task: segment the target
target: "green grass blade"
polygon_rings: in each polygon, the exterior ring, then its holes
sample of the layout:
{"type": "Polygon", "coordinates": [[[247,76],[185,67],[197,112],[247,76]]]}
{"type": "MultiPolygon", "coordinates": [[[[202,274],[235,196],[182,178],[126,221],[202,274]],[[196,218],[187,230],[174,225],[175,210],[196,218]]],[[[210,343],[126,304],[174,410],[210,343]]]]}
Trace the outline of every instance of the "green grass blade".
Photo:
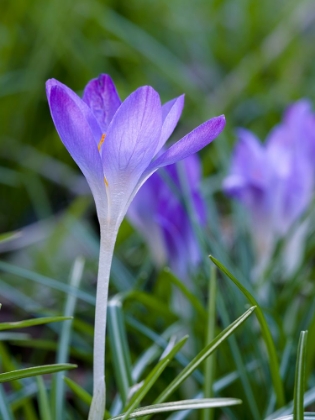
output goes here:
{"type": "Polygon", "coordinates": [[[14,322],[10,322],[0,323],[0,331],[11,329],[24,328],[55,322],[59,322],[68,320],[72,319],[72,317],[66,316],[56,316],[52,317],[44,317],[26,320],[22,321],[14,322]]]}
{"type": "MultiPolygon", "coordinates": [[[[260,411],[257,405],[256,399],[250,381],[248,370],[247,370],[243,360],[242,353],[235,337],[232,334],[229,338],[229,345],[231,350],[231,354],[236,366],[239,377],[243,387],[252,417],[253,420],[257,420],[261,419],[260,411]]],[[[227,306],[223,296],[219,293],[217,297],[218,310],[224,325],[230,325],[230,317],[226,306],[227,306]]]]}
{"type": "Polygon", "coordinates": [[[207,319],[207,313],[204,308],[199,299],[186,287],[184,283],[177,278],[168,268],[164,269],[162,273],[163,279],[165,278],[165,280],[174,284],[188,300],[196,311],[198,315],[199,316],[203,319],[207,319]]]}
{"type": "Polygon", "coordinates": [[[224,340],[228,337],[250,316],[255,309],[255,307],[251,307],[241,316],[222,332],[206,347],[195,357],[169,385],[157,398],[155,401],[156,404],[165,401],[181,384],[187,377],[191,375],[194,370],[211,354],[220,346],[224,340]]]}
{"type": "Polygon", "coordinates": [[[50,413],[48,396],[46,390],[45,384],[43,378],[39,376],[35,379],[37,379],[38,393],[38,400],[40,416],[41,420],[52,420],[51,413],[50,413]]]}
{"type": "MultiPolygon", "coordinates": [[[[133,381],[137,383],[142,373],[148,366],[151,363],[158,359],[161,355],[164,348],[166,348],[167,344],[161,348],[161,347],[158,343],[154,342],[151,346],[147,348],[139,358],[135,361],[132,372],[133,381]]],[[[169,340],[173,336],[178,333],[178,325],[173,324],[167,328],[159,337],[165,340],[169,340]]]]}
{"type": "MultiPolygon", "coordinates": [[[[208,290],[207,324],[205,342],[206,346],[214,340],[215,336],[216,312],[216,267],[212,265],[211,268],[210,278],[208,290]]],[[[213,398],[213,385],[215,374],[215,361],[214,354],[206,359],[204,367],[204,398],[213,398]]],[[[214,411],[207,409],[202,412],[202,420],[213,420],[214,411]]]]}
{"type": "Polygon", "coordinates": [[[78,399],[86,404],[86,405],[90,406],[90,405],[92,401],[92,396],[85,390],[75,382],[69,378],[67,377],[65,377],[63,378],[68,387],[71,389],[78,398],[78,399]]]}
{"type": "MultiPolygon", "coordinates": [[[[52,414],[53,418],[60,419],[64,418],[64,388],[65,388],[63,379],[64,373],[59,371],[54,377],[52,382],[53,394],[54,398],[52,401],[52,414]]],[[[68,322],[62,325],[59,341],[56,362],[59,364],[68,362],[69,354],[72,323],[68,322]]],[[[84,260],[80,257],[75,260],[71,271],[69,285],[75,289],[79,288],[83,273],[84,267],[84,260]]],[[[68,294],[65,304],[64,316],[71,319],[73,316],[77,299],[75,295],[68,294]]]]}
{"type": "Polygon", "coordinates": [[[278,406],[283,406],[285,402],[284,397],[284,393],[283,386],[280,374],[280,369],[279,365],[276,351],[270,331],[267,323],[263,313],[261,309],[256,300],[228,270],[227,268],[214,257],[210,256],[210,258],[213,262],[223,273],[227,275],[245,296],[249,301],[253,305],[257,306],[256,315],[261,328],[263,337],[266,345],[270,363],[271,375],[273,384],[277,398],[278,406]]]}
{"type": "MultiPolygon", "coordinates": [[[[79,400],[83,402],[88,406],[90,406],[92,401],[92,396],[85,390],[75,382],[69,378],[68,377],[64,377],[63,379],[67,385],[74,393],[79,399],[79,400]]],[[[111,416],[110,414],[106,409],[104,418],[108,420],[111,416]]]]}
{"type": "MultiPolygon", "coordinates": [[[[303,418],[305,420],[315,420],[315,412],[307,412],[303,413],[303,418]]],[[[294,420],[294,415],[286,415],[288,416],[279,417],[273,420],[294,420]]]]}
{"type": "Polygon", "coordinates": [[[123,418],[125,420],[129,419],[130,416],[133,411],[140,403],[145,396],[149,391],[156,381],[160,376],[170,361],[170,359],[163,359],[154,368],[146,378],[143,384],[139,390],[135,393],[127,406],[123,418]]]}
{"type": "Polygon", "coordinates": [[[130,353],[128,345],[123,314],[121,301],[114,298],[108,303],[108,327],[112,357],[114,365],[114,372],[116,381],[123,404],[126,403],[130,389],[133,383],[132,379],[130,353]]]}
{"type": "Polygon", "coordinates": [[[60,281],[58,281],[23,268],[15,266],[6,262],[0,261],[0,269],[11,274],[24,278],[62,292],[67,294],[71,294],[76,296],[80,299],[92,305],[95,305],[95,297],[88,293],[82,290],[74,288],[60,281]]]}
{"type": "Polygon", "coordinates": [[[133,410],[138,406],[144,397],[154,384],[169,363],[180,350],[186,342],[189,336],[184,336],[168,353],[164,358],[159,361],[159,362],[150,373],[144,381],[143,385],[136,392],[131,398],[128,404],[125,408],[125,419],[128,419],[133,410]]]}
{"type": "MultiPolygon", "coordinates": [[[[239,399],[229,398],[215,398],[213,399],[206,399],[186,400],[171,402],[143,407],[134,411],[130,414],[130,418],[135,418],[165,412],[194,409],[199,409],[221,407],[225,407],[240,404],[243,402],[239,399]]],[[[113,417],[109,420],[124,420],[124,414],[117,416],[113,417]]]]}
{"type": "Polygon", "coordinates": [[[296,367],[295,377],[294,396],[294,401],[293,420],[304,420],[304,402],[305,380],[305,372],[307,340],[307,331],[301,331],[298,347],[296,367]]]}
{"type": "Polygon", "coordinates": [[[27,368],[8,372],[0,374],[0,383],[12,381],[28,377],[53,373],[65,370],[75,369],[78,365],[70,364],[55,364],[53,365],[45,365],[27,368]]]}

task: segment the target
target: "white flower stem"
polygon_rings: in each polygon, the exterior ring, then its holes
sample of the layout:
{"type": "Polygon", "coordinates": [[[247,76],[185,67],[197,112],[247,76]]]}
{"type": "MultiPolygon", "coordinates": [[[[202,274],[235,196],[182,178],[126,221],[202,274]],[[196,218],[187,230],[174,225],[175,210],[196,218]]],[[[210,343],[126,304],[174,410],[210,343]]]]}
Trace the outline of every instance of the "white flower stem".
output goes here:
{"type": "Polygon", "coordinates": [[[88,420],[103,420],[104,416],[106,400],[105,371],[105,348],[106,326],[107,311],[108,291],[110,272],[114,248],[117,235],[117,229],[114,225],[100,223],[101,225],[100,249],[96,298],[95,319],[94,340],[93,363],[93,396],[89,414],[88,420]]]}

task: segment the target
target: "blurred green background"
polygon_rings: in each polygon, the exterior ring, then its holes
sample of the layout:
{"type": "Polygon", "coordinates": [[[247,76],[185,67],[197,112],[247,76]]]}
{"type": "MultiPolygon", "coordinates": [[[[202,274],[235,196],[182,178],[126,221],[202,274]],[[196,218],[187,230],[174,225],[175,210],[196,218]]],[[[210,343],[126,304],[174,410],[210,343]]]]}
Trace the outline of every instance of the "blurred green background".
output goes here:
{"type": "MultiPolygon", "coordinates": [[[[81,289],[89,294],[78,301],[70,357],[80,365],[75,378],[86,388],[91,388],[90,372],[92,344],[93,304],[99,244],[98,229],[93,201],[85,180],[60,141],[51,120],[45,94],[45,81],[53,76],[80,94],[88,81],[103,72],[112,75],[122,99],[139,86],[149,84],[159,92],[164,102],[185,92],[186,103],[183,115],[173,137],[177,139],[207,119],[224,113],[228,122],[223,134],[201,153],[204,174],[203,191],[208,204],[209,239],[214,255],[227,261],[227,244],[231,246],[231,219],[221,217],[227,215],[233,205],[220,193],[222,179],[226,174],[235,137],[235,128],[241,126],[253,130],[263,139],[280,119],[285,107],[303,96],[315,101],[315,9],[313,0],[194,0],[145,0],[113,1],[88,0],[0,1],[0,233],[22,228],[22,235],[14,240],[0,244],[1,259],[0,270],[1,320],[29,317],[43,313],[62,314],[71,267],[76,256],[83,255],[86,260],[81,289]]],[[[146,335],[147,327],[160,334],[178,318],[170,309],[171,284],[165,273],[158,277],[141,239],[125,221],[120,229],[112,270],[111,294],[131,290],[124,303],[133,360],[152,342],[152,336],[146,335]],[[133,319],[142,320],[145,325],[137,325],[133,319]]],[[[283,295],[275,293],[269,319],[279,353],[283,353],[291,338],[296,342],[300,330],[307,327],[314,310],[312,274],[302,272],[305,287],[297,276],[283,295]],[[300,290],[308,302],[300,306],[300,290]]],[[[47,341],[45,350],[33,339],[8,344],[8,352],[31,365],[54,361],[58,333],[57,328],[34,332],[47,341]]],[[[230,285],[222,282],[220,286],[232,321],[243,312],[245,301],[230,285]]],[[[248,241],[237,242],[235,274],[250,277],[252,258],[248,241]]],[[[241,342],[243,364],[265,357],[256,337],[246,333],[241,342]]],[[[267,366],[262,374],[250,376],[259,408],[268,400],[270,385],[267,366]]],[[[239,368],[226,347],[220,354],[218,365],[218,377],[239,368]]],[[[203,346],[203,324],[195,318],[195,338],[191,350],[193,354],[203,346]]],[[[287,402],[291,399],[295,356],[287,360],[287,402]]],[[[230,396],[239,396],[250,403],[251,397],[237,383],[228,389],[230,396]]],[[[229,419],[254,419],[245,403],[236,416],[229,415],[229,419]]],[[[244,215],[234,211],[232,221],[238,220],[238,230],[243,234],[244,215]]],[[[205,303],[205,276],[196,298],[205,303]]],[[[229,319],[223,317],[218,329],[229,324],[229,319]]],[[[307,258],[313,259],[314,240],[307,258]]],[[[115,391],[115,383],[108,388],[112,398],[115,391]]],[[[107,359],[111,373],[111,352],[107,359]]],[[[315,355],[315,339],[311,349],[315,355]]],[[[194,394],[188,390],[184,397],[194,394]]],[[[311,355],[309,366],[315,361],[311,355]]]]}
{"type": "Polygon", "coordinates": [[[59,140],[50,117],[44,90],[45,81],[53,76],[80,94],[88,80],[105,71],[113,77],[122,99],[140,85],[149,84],[160,92],[163,102],[186,92],[186,104],[183,116],[174,138],[214,115],[226,113],[227,127],[224,134],[202,153],[205,175],[215,172],[224,174],[234,139],[235,126],[243,126],[254,130],[263,138],[277,121],[288,103],[302,97],[315,98],[315,63],[314,56],[315,34],[315,11],[313,1],[265,0],[261,2],[254,0],[183,0],[77,1],[62,0],[46,1],[17,1],[1,1],[0,34],[0,170],[1,196],[0,231],[8,231],[47,217],[65,208],[71,201],[73,194],[88,192],[83,180],[77,177],[79,171],[59,140]]]}

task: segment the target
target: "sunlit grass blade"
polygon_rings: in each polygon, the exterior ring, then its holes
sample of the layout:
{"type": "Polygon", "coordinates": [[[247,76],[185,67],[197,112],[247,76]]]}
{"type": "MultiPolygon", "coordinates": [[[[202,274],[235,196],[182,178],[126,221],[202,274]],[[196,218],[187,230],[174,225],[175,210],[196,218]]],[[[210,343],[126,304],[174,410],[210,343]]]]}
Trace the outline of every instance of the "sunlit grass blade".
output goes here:
{"type": "MultiPolygon", "coordinates": [[[[275,420],[287,416],[293,416],[292,411],[293,413],[294,407],[294,401],[290,401],[287,405],[279,409],[266,417],[265,420],[275,420]]],[[[305,392],[304,397],[304,407],[310,406],[311,405],[315,403],[315,387],[312,388],[305,392]]]]}
{"type": "Polygon", "coordinates": [[[53,365],[45,365],[27,368],[8,372],[0,374],[0,383],[12,381],[28,377],[53,373],[65,370],[73,369],[77,367],[77,365],[71,364],[57,364],[53,365]]]}
{"type": "Polygon", "coordinates": [[[78,398],[81,401],[90,406],[90,405],[92,401],[92,396],[85,390],[75,382],[69,378],[67,377],[65,377],[63,378],[68,387],[71,389],[78,398]]]}
{"type": "Polygon", "coordinates": [[[83,301],[95,305],[95,297],[88,293],[82,290],[74,288],[66,284],[51,278],[39,274],[21,267],[18,267],[8,263],[0,261],[0,269],[11,274],[24,278],[51,288],[63,292],[67,294],[71,294],[76,296],[83,301]]]}
{"type": "Polygon", "coordinates": [[[140,403],[145,396],[149,391],[169,363],[170,359],[162,359],[158,364],[150,373],[146,378],[143,384],[139,390],[135,393],[127,406],[123,418],[125,420],[129,419],[132,412],[140,403]]]}
{"type": "MultiPolygon", "coordinates": [[[[146,349],[133,365],[132,375],[134,382],[138,381],[142,373],[148,366],[148,365],[161,356],[162,350],[161,346],[154,342],[151,346],[146,349]]],[[[178,324],[173,324],[167,328],[160,336],[163,340],[167,340],[178,333],[178,324]]]]}
{"type": "MultiPolygon", "coordinates": [[[[259,420],[261,417],[254,393],[252,387],[250,380],[250,376],[243,360],[242,352],[240,348],[234,335],[229,336],[229,345],[231,349],[231,354],[236,366],[238,374],[244,390],[246,396],[246,400],[249,406],[253,420],[259,420]]],[[[217,299],[218,310],[224,325],[230,325],[230,317],[224,297],[218,292],[217,299]]]]}
{"type": "Polygon", "coordinates": [[[298,347],[296,367],[295,376],[294,397],[294,401],[293,420],[304,420],[304,402],[305,380],[305,369],[306,359],[307,331],[301,331],[298,347]]]}
{"type": "Polygon", "coordinates": [[[132,379],[130,353],[128,345],[123,314],[121,301],[115,298],[113,298],[108,305],[108,327],[112,357],[114,366],[114,372],[116,381],[123,404],[127,404],[126,403],[130,389],[133,383],[132,379]]]}
{"type": "Polygon", "coordinates": [[[38,401],[40,416],[41,420],[52,420],[51,414],[50,411],[48,397],[44,381],[42,377],[41,376],[37,376],[38,396],[38,401]]]}
{"type": "Polygon", "coordinates": [[[202,304],[201,304],[199,299],[187,288],[185,284],[181,281],[167,268],[165,268],[161,274],[161,276],[165,277],[165,280],[168,281],[172,282],[181,292],[187,299],[191,304],[192,306],[196,311],[198,315],[204,319],[206,319],[207,315],[207,314],[202,304]]]}
{"type": "MultiPolygon", "coordinates": [[[[65,388],[63,378],[64,372],[59,372],[53,377],[52,386],[52,396],[54,397],[52,400],[52,417],[61,419],[64,418],[64,404],[65,400],[64,395],[65,388]]],[[[61,329],[56,360],[57,364],[66,363],[68,362],[70,347],[70,339],[72,324],[68,322],[63,324],[61,329]]],[[[69,285],[75,289],[79,288],[83,273],[84,267],[84,259],[79,257],[74,261],[74,263],[71,271],[69,285]]],[[[77,299],[75,295],[68,294],[65,304],[64,315],[66,317],[72,318],[74,313],[77,299]]]]}
{"type": "Polygon", "coordinates": [[[186,342],[189,336],[185,336],[172,348],[164,358],[159,361],[159,362],[145,379],[143,384],[135,393],[131,398],[129,402],[125,408],[125,415],[124,419],[128,419],[133,410],[139,405],[142,400],[147,393],[155,383],[161,374],[169,363],[183,346],[186,342]]]}
{"type": "Polygon", "coordinates": [[[10,322],[0,323],[0,331],[12,329],[23,328],[25,328],[55,322],[59,322],[68,320],[72,319],[72,317],[64,316],[56,316],[54,317],[44,317],[31,319],[22,321],[14,322],[10,322]]]}
{"type": "MultiPolygon", "coordinates": [[[[315,412],[307,412],[303,413],[303,418],[305,420],[315,420],[315,412]]],[[[293,415],[282,416],[284,417],[279,417],[273,420],[294,420],[294,415],[292,414],[293,415]]]]}
{"type": "MultiPolygon", "coordinates": [[[[92,397],[91,394],[90,394],[74,381],[68,377],[64,377],[63,379],[67,385],[73,392],[78,398],[79,400],[83,402],[88,406],[90,406],[92,401],[92,397]]],[[[106,410],[105,413],[105,417],[103,418],[107,419],[111,417],[110,413],[106,410]]]]}
{"type": "Polygon", "coordinates": [[[277,400],[278,406],[283,406],[285,402],[284,397],[284,393],[283,386],[280,374],[280,369],[278,361],[277,354],[271,334],[267,323],[263,313],[257,301],[256,300],[229,271],[225,266],[212,256],[209,257],[213,262],[223,273],[227,275],[245,296],[249,301],[253,305],[257,306],[256,315],[261,328],[263,337],[265,342],[269,357],[271,374],[273,385],[277,396],[277,400]]]}
{"type": "MultiPolygon", "coordinates": [[[[16,371],[16,364],[11,354],[3,343],[0,340],[0,358],[2,366],[6,371],[16,371]]],[[[38,419],[35,409],[30,398],[26,397],[23,400],[20,406],[24,413],[25,418],[28,419],[28,418],[36,420],[38,419]]],[[[20,381],[13,381],[10,385],[15,392],[23,391],[25,388],[24,384],[20,383],[20,381]]]]}
{"type": "MultiPolygon", "coordinates": [[[[208,290],[207,322],[206,329],[205,345],[207,346],[215,337],[216,313],[216,267],[212,265],[211,268],[208,290]]],[[[213,398],[213,385],[215,374],[215,363],[214,354],[206,359],[204,367],[204,383],[203,390],[205,398],[213,398]]],[[[212,420],[214,412],[215,411],[207,409],[202,412],[202,420],[212,420]]]]}
{"type": "Polygon", "coordinates": [[[255,309],[255,307],[252,307],[236,320],[228,327],[223,331],[207,346],[185,367],[182,371],[165,389],[157,398],[155,401],[156,404],[164,401],[186,380],[199,365],[219,347],[222,343],[224,341],[250,316],[255,309]]]}
{"type": "MultiPolygon", "coordinates": [[[[163,412],[168,412],[181,410],[198,409],[233,406],[232,405],[242,404],[242,400],[231,398],[213,398],[215,399],[185,400],[165,403],[152,405],[140,408],[134,411],[130,414],[129,418],[135,418],[144,416],[151,415],[163,412]]],[[[109,420],[124,420],[124,414],[117,416],[113,417],[109,420]]]]}

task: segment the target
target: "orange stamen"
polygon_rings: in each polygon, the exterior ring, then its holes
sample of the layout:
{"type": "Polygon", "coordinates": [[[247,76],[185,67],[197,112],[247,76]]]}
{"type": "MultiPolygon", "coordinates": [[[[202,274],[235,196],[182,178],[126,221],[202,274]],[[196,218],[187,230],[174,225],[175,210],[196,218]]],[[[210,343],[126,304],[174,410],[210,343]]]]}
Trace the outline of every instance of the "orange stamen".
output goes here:
{"type": "Polygon", "coordinates": [[[106,136],[106,134],[104,133],[101,138],[98,145],[98,150],[99,152],[105,140],[106,136]]]}
{"type": "Polygon", "coordinates": [[[105,176],[104,177],[104,182],[107,188],[109,186],[108,182],[105,176]]]}

